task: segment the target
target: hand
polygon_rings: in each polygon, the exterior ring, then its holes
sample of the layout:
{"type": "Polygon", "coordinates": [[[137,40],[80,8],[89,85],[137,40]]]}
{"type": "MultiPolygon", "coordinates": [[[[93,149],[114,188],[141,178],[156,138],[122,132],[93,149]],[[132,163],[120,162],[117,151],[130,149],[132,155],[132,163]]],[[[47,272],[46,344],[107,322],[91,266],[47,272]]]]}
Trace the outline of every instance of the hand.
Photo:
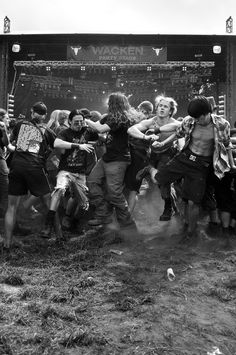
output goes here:
{"type": "Polygon", "coordinates": [[[158,140],[159,138],[160,137],[154,134],[150,134],[152,135],[145,135],[145,140],[149,141],[153,141],[151,142],[158,140]]]}
{"type": "Polygon", "coordinates": [[[90,144],[85,143],[83,144],[79,144],[79,149],[81,150],[88,151],[86,152],[90,153],[94,151],[94,147],[90,144]]]}
{"type": "Polygon", "coordinates": [[[152,144],[152,147],[157,148],[162,148],[164,146],[163,142],[154,141],[152,144]]]}

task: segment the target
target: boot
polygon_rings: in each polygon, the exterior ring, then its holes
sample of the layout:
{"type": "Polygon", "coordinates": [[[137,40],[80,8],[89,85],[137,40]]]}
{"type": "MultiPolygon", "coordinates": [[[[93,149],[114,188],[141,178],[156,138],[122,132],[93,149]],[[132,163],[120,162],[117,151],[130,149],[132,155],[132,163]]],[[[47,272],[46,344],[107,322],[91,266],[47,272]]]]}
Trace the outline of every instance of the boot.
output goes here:
{"type": "Polygon", "coordinates": [[[172,215],[172,211],[171,198],[168,198],[164,200],[165,202],[164,210],[162,214],[159,219],[161,220],[159,221],[166,221],[170,220],[172,215]]]}

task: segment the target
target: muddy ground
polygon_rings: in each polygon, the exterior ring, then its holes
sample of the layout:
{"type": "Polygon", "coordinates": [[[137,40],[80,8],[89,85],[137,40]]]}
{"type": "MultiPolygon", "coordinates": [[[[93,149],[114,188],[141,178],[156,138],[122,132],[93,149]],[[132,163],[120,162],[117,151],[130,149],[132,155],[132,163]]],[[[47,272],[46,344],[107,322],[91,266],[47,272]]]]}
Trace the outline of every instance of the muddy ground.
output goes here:
{"type": "MultiPolygon", "coordinates": [[[[54,240],[46,241],[39,238],[36,233],[18,238],[22,245],[13,249],[11,256],[1,250],[0,273],[0,354],[45,355],[105,354],[110,355],[126,354],[149,355],[236,355],[236,236],[232,236],[231,247],[225,249],[223,240],[217,235],[207,234],[205,217],[199,222],[199,238],[192,243],[180,244],[178,233],[181,229],[181,218],[177,216],[173,217],[171,222],[159,222],[159,216],[162,211],[162,203],[159,197],[159,193],[156,189],[153,193],[141,196],[135,211],[135,215],[140,232],[139,236],[128,231],[122,234],[122,239],[104,235],[99,231],[95,233],[68,234],[65,242],[59,243],[54,240]],[[167,268],[172,268],[175,275],[171,282],[167,277],[167,268]]],[[[42,220],[37,217],[28,216],[28,223],[36,230],[42,229],[42,220]]]]}

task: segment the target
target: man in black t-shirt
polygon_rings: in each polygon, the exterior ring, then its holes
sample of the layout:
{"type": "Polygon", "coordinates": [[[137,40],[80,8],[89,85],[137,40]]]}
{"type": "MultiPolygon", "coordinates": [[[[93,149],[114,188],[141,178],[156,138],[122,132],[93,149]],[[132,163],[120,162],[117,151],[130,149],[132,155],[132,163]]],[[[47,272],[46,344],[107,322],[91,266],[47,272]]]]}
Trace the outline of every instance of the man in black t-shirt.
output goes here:
{"type": "Polygon", "coordinates": [[[88,200],[86,195],[87,191],[86,180],[86,175],[89,173],[96,162],[96,157],[93,146],[96,142],[98,138],[98,134],[93,131],[89,128],[85,126],[84,116],[82,111],[77,109],[70,112],[68,120],[70,127],[64,130],[59,134],[58,138],[64,141],[70,142],[78,145],[78,149],[71,149],[63,150],[60,159],[56,185],[53,192],[50,207],[47,218],[45,228],[42,234],[45,237],[50,237],[54,227],[55,215],[59,205],[61,198],[65,195],[66,191],[70,190],[70,197],[67,203],[66,214],[63,220],[63,225],[67,228],[69,228],[72,221],[72,209],[80,207],[85,210],[88,208],[88,200]]]}
{"type": "Polygon", "coordinates": [[[44,167],[50,149],[57,148],[69,149],[78,147],[78,144],[74,143],[66,142],[56,137],[55,133],[46,127],[43,123],[45,119],[47,111],[45,104],[41,102],[36,102],[31,109],[31,119],[28,121],[20,121],[14,128],[10,139],[12,143],[11,148],[14,152],[10,168],[9,179],[9,187],[8,206],[5,218],[5,239],[4,244],[7,249],[11,247],[13,230],[15,223],[16,212],[22,195],[26,195],[29,190],[32,195],[38,197],[42,197],[47,205],[50,188],[44,167]]]}

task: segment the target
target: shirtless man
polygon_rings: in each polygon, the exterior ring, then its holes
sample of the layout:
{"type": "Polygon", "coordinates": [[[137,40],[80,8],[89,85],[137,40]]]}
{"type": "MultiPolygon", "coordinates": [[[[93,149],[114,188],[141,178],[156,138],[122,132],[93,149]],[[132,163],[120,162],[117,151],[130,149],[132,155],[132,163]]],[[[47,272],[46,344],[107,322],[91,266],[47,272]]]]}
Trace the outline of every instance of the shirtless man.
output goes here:
{"type": "MultiPolygon", "coordinates": [[[[150,138],[148,135],[149,133],[153,134],[158,126],[158,128],[168,124],[172,124],[177,125],[178,123],[173,117],[177,111],[177,103],[172,97],[159,96],[155,99],[156,115],[152,118],[143,120],[137,124],[129,128],[128,133],[135,138],[141,138],[146,141],[150,138]]],[[[166,131],[159,133],[159,141],[154,141],[151,147],[150,166],[143,169],[144,173],[148,171],[150,172],[153,182],[156,182],[155,177],[156,169],[160,169],[165,166],[170,159],[172,159],[177,152],[173,145],[173,139],[177,140],[175,133],[166,131]]],[[[170,220],[172,213],[171,188],[171,183],[166,184],[160,184],[161,196],[165,203],[163,212],[159,219],[162,221],[166,221],[170,220]]],[[[142,172],[139,172],[138,174],[142,179],[142,172]]]]}
{"type": "MultiPolygon", "coordinates": [[[[188,112],[189,116],[185,117],[182,122],[176,124],[176,130],[177,137],[185,137],[185,144],[181,152],[174,157],[164,168],[156,172],[155,179],[161,184],[167,184],[182,178],[184,179],[183,186],[183,196],[189,202],[185,212],[186,232],[183,237],[183,241],[190,239],[195,235],[197,222],[199,215],[199,210],[206,186],[206,179],[210,166],[213,164],[214,173],[220,180],[226,172],[230,170],[230,162],[229,155],[231,149],[230,138],[230,126],[229,122],[220,116],[212,114],[212,108],[206,97],[202,96],[197,96],[191,100],[188,106],[188,112]]],[[[175,125],[173,124],[163,127],[158,127],[154,130],[156,134],[163,130],[169,130],[173,129],[175,125]]]]}

